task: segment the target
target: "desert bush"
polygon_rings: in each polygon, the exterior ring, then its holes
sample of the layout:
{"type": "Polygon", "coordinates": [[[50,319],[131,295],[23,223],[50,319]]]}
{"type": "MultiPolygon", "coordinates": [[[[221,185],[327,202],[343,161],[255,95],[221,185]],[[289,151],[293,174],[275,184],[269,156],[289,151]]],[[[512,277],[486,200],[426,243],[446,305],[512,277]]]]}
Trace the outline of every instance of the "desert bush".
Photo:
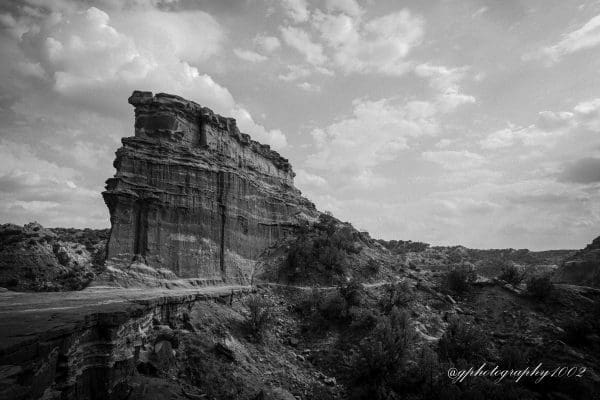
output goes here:
{"type": "Polygon", "coordinates": [[[358,353],[355,359],[353,369],[353,381],[355,385],[353,392],[353,398],[360,399],[364,398],[375,399],[389,398],[390,388],[397,376],[398,371],[405,366],[409,352],[415,338],[415,333],[410,321],[407,311],[394,308],[389,315],[380,317],[378,322],[372,333],[365,338],[360,344],[358,353]]]}
{"type": "Polygon", "coordinates": [[[348,309],[348,317],[351,322],[350,327],[355,330],[360,330],[364,331],[373,329],[376,325],[378,321],[379,316],[380,315],[370,308],[352,307],[348,309]]]}
{"type": "Polygon", "coordinates": [[[552,291],[554,286],[549,276],[537,276],[529,279],[527,283],[527,292],[535,298],[539,300],[544,300],[548,298],[552,291]]]}
{"type": "Polygon", "coordinates": [[[248,313],[244,322],[246,327],[256,340],[260,340],[263,339],[265,334],[269,328],[273,326],[275,318],[274,304],[268,298],[258,295],[251,295],[245,302],[248,313]]]}
{"type": "Polygon", "coordinates": [[[340,296],[345,300],[347,307],[359,306],[361,305],[366,294],[363,286],[357,279],[353,279],[345,285],[340,286],[339,289],[340,296]]]}
{"type": "Polygon", "coordinates": [[[488,352],[487,348],[488,344],[484,332],[475,326],[467,323],[459,318],[456,317],[451,319],[446,331],[438,343],[438,354],[442,360],[456,363],[460,360],[464,360],[468,362],[481,361],[485,360],[488,356],[488,352]]]}
{"type": "Polygon", "coordinates": [[[503,280],[515,286],[519,285],[523,280],[525,276],[524,272],[520,271],[519,268],[512,264],[502,265],[502,270],[498,278],[503,280]]]}
{"type": "Polygon", "coordinates": [[[323,291],[316,287],[312,287],[309,291],[305,292],[295,306],[295,310],[305,317],[309,317],[313,315],[318,312],[325,299],[323,291]]]}
{"type": "Polygon", "coordinates": [[[348,307],[345,299],[339,294],[339,290],[326,297],[319,307],[319,312],[320,316],[324,321],[329,323],[342,321],[346,319],[348,307]]]}
{"type": "Polygon", "coordinates": [[[413,297],[414,293],[409,285],[405,282],[399,282],[385,287],[382,296],[379,301],[380,306],[383,313],[388,314],[394,307],[403,308],[409,304],[413,297]]]}
{"type": "Polygon", "coordinates": [[[287,256],[285,272],[290,281],[307,280],[316,280],[322,282],[338,282],[343,281],[349,267],[349,256],[360,252],[360,246],[356,237],[357,232],[353,231],[350,226],[342,224],[333,217],[323,214],[313,230],[307,229],[301,230],[299,236],[291,245],[287,256]]]}
{"type": "Polygon", "coordinates": [[[453,292],[457,294],[462,294],[470,290],[472,284],[475,280],[476,277],[474,271],[473,271],[466,267],[455,267],[445,275],[443,283],[443,287],[447,290],[453,292]]]}

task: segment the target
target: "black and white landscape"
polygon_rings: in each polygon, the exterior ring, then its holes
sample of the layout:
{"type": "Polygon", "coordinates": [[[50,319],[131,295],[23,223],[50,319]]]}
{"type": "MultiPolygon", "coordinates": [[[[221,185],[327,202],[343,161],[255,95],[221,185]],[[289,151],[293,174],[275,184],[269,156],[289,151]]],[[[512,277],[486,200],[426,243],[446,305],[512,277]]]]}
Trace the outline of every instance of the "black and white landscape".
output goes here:
{"type": "Polygon", "coordinates": [[[206,0],[123,1],[26,0],[1,3],[0,7],[0,399],[594,399],[600,396],[600,15],[599,2],[511,1],[206,0]]]}

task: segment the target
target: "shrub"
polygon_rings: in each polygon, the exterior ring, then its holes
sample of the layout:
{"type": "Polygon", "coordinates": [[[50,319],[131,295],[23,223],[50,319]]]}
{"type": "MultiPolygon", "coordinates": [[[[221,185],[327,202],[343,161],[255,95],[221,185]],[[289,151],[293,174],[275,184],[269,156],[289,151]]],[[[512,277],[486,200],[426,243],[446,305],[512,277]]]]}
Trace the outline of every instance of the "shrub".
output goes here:
{"type": "Polygon", "coordinates": [[[411,301],[413,296],[413,292],[410,286],[405,282],[400,282],[398,283],[389,285],[384,288],[384,292],[379,302],[383,313],[387,314],[395,307],[402,308],[407,306],[411,301]]]}
{"type": "Polygon", "coordinates": [[[319,222],[315,224],[314,229],[301,229],[298,237],[290,247],[286,261],[286,269],[287,277],[291,282],[307,278],[320,281],[337,282],[343,281],[349,266],[349,255],[360,252],[360,246],[357,240],[357,233],[349,226],[341,223],[334,218],[325,214],[321,214],[319,222]]]}
{"type": "Polygon", "coordinates": [[[548,298],[552,291],[554,286],[549,276],[537,276],[530,279],[527,284],[527,291],[535,298],[539,300],[544,300],[548,298]]]}
{"type": "Polygon", "coordinates": [[[470,290],[472,284],[475,280],[475,273],[467,267],[455,267],[450,271],[446,274],[443,285],[448,290],[457,294],[462,294],[470,290]]]}
{"type": "Polygon", "coordinates": [[[326,297],[319,307],[319,313],[321,317],[326,321],[323,322],[338,322],[346,319],[348,307],[346,302],[339,292],[336,292],[326,297]]]}
{"type": "Polygon", "coordinates": [[[394,381],[399,370],[405,365],[409,351],[415,339],[415,332],[410,323],[408,312],[394,308],[389,316],[380,317],[374,331],[360,343],[359,351],[354,363],[354,380],[356,387],[354,391],[354,398],[370,398],[380,399],[387,398],[390,386],[394,381]]]}
{"type": "Polygon", "coordinates": [[[314,287],[304,295],[296,305],[295,310],[301,314],[306,317],[313,315],[319,311],[325,299],[324,292],[316,287],[314,287]]]}
{"type": "Polygon", "coordinates": [[[486,360],[488,354],[487,348],[488,344],[484,333],[478,328],[465,322],[456,316],[455,318],[451,319],[446,331],[438,343],[438,353],[441,359],[447,361],[458,362],[458,360],[464,360],[469,362],[486,360]]]}
{"type": "Polygon", "coordinates": [[[353,279],[345,285],[344,285],[339,288],[339,292],[341,296],[345,301],[348,308],[355,306],[359,306],[362,304],[365,294],[365,290],[362,284],[356,279],[353,279]]]}
{"type": "Polygon", "coordinates": [[[519,285],[523,280],[525,276],[524,272],[521,272],[519,268],[514,265],[510,264],[511,265],[505,265],[502,267],[502,271],[500,275],[499,274],[499,278],[509,283],[514,286],[519,285]]]}
{"type": "Polygon", "coordinates": [[[248,314],[245,320],[245,326],[254,337],[255,339],[260,340],[263,338],[268,329],[273,326],[275,319],[274,304],[268,299],[259,295],[252,295],[244,302],[248,310],[248,314]]]}

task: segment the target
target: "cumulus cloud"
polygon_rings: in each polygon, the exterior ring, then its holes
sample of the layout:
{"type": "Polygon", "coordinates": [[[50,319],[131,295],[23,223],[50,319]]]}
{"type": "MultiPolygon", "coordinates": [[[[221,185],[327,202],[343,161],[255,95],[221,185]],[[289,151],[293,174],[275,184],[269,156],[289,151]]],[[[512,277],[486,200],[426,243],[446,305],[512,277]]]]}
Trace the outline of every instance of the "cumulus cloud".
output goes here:
{"type": "Polygon", "coordinates": [[[317,92],[321,91],[321,87],[318,85],[307,82],[303,82],[296,85],[303,90],[309,92],[317,92]]]}
{"type": "Polygon", "coordinates": [[[267,60],[267,57],[265,56],[250,50],[238,49],[237,48],[233,50],[234,54],[239,58],[246,61],[254,63],[261,62],[267,60]]]}
{"type": "Polygon", "coordinates": [[[298,23],[304,22],[308,20],[310,15],[307,4],[306,0],[282,0],[281,4],[287,16],[292,19],[293,22],[298,23]]]}
{"type": "Polygon", "coordinates": [[[462,93],[459,83],[463,78],[468,69],[467,67],[455,68],[450,68],[443,66],[437,66],[425,63],[417,66],[415,70],[416,75],[429,79],[431,87],[437,91],[436,98],[441,107],[446,110],[452,110],[463,104],[474,103],[475,99],[473,96],[462,93]]]}
{"type": "Polygon", "coordinates": [[[358,16],[365,12],[362,7],[358,3],[356,0],[325,0],[325,6],[328,11],[336,11],[344,13],[351,16],[358,16]]]}
{"type": "Polygon", "coordinates": [[[282,37],[285,43],[296,50],[303,55],[308,63],[314,65],[319,65],[324,63],[327,59],[323,52],[323,47],[319,44],[312,41],[308,33],[304,30],[294,27],[288,26],[286,27],[281,27],[281,31],[282,37]]]}
{"type": "MultiPolygon", "coordinates": [[[[578,103],[571,111],[542,111],[538,113],[538,117],[535,123],[525,127],[512,124],[505,128],[496,131],[489,134],[479,142],[481,147],[488,150],[507,148],[519,145],[542,147],[552,147],[557,145],[560,141],[578,131],[591,131],[600,129],[600,98],[578,103]]],[[[571,137],[571,141],[575,139],[571,137]]]]}
{"type": "Polygon", "coordinates": [[[596,15],[579,28],[563,35],[561,40],[554,44],[543,48],[536,52],[527,54],[523,57],[525,60],[538,59],[543,59],[550,63],[554,63],[559,61],[570,54],[592,48],[600,45],[600,15],[596,15]]]}
{"type": "Polygon", "coordinates": [[[275,51],[280,48],[281,44],[278,38],[273,36],[263,35],[257,35],[253,40],[254,43],[260,51],[267,53],[271,53],[275,51]]]}
{"type": "MultiPolygon", "coordinates": [[[[424,33],[424,20],[405,9],[366,21],[361,18],[359,11],[352,14],[331,14],[320,12],[315,13],[313,25],[332,53],[331,57],[334,65],[346,73],[380,73],[388,75],[401,75],[408,70],[409,64],[406,58],[411,49],[418,45],[421,41],[424,33]]],[[[341,8],[336,4],[337,9],[341,8]]]]}
{"type": "Polygon", "coordinates": [[[328,186],[327,180],[321,176],[314,174],[312,174],[303,169],[299,169],[296,173],[296,176],[294,180],[295,184],[301,188],[306,187],[314,186],[324,188],[328,186]]]}
{"type": "MultiPolygon", "coordinates": [[[[222,114],[236,118],[240,129],[260,141],[279,149],[287,145],[286,136],[279,129],[267,129],[256,121],[245,107],[236,101],[230,91],[200,69],[207,61],[223,53],[223,45],[226,40],[225,30],[213,16],[199,10],[167,11],[156,8],[150,3],[132,3],[104,2],[96,7],[86,7],[80,2],[63,1],[15,8],[0,17],[3,57],[0,63],[0,76],[3,83],[1,144],[0,180],[3,184],[1,218],[21,223],[33,218],[50,225],[106,226],[108,222],[106,209],[100,195],[104,179],[110,175],[111,163],[120,137],[131,135],[131,109],[125,100],[134,89],[173,93],[189,98],[222,114]]],[[[264,47],[275,50],[274,40],[265,40],[264,47]]],[[[253,56],[240,50],[241,56],[253,56]]]]}
{"type": "Polygon", "coordinates": [[[338,121],[323,129],[316,129],[312,133],[318,151],[308,157],[307,164],[314,168],[326,170],[344,171],[352,174],[369,169],[384,161],[392,160],[398,156],[400,152],[408,148],[408,140],[415,137],[434,134],[437,130],[437,124],[432,120],[435,110],[429,103],[415,101],[404,104],[388,99],[374,100],[355,100],[352,116],[338,121]]]}
{"type": "MultiPolygon", "coordinates": [[[[122,113],[125,108],[113,99],[127,97],[132,90],[139,89],[176,93],[210,107],[221,114],[238,116],[240,128],[257,139],[271,144],[276,147],[283,147],[286,141],[281,131],[267,129],[256,123],[247,111],[235,101],[231,93],[212,78],[191,64],[203,61],[220,51],[224,33],[222,28],[213,17],[201,11],[179,12],[166,12],[155,9],[119,10],[114,19],[105,12],[94,7],[83,10],[76,10],[70,15],[56,16],[52,14],[43,15],[36,33],[29,32],[23,40],[23,48],[28,50],[28,56],[44,67],[44,72],[53,78],[53,89],[79,106],[85,105],[94,110],[103,110],[111,115],[122,113]],[[202,37],[206,39],[199,42],[194,37],[202,37]]],[[[238,49],[235,55],[253,62],[261,61],[263,56],[238,49]]]]}
{"type": "Polygon", "coordinates": [[[81,172],[69,167],[63,167],[40,158],[35,149],[27,145],[1,140],[0,148],[0,220],[7,222],[12,222],[21,224],[35,220],[47,225],[54,226],[60,225],[64,226],[83,225],[94,227],[104,227],[106,223],[106,214],[102,212],[104,205],[99,191],[87,189],[75,183],[82,180],[83,176],[81,172]]]}

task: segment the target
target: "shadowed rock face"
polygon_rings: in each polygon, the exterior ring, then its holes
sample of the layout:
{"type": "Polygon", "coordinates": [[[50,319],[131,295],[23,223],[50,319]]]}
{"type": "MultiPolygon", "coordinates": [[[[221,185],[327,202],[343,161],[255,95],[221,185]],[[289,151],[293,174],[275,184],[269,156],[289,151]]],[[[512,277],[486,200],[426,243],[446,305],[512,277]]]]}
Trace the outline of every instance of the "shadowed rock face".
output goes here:
{"type": "MultiPolygon", "coordinates": [[[[114,177],[108,180],[103,195],[110,212],[112,229],[108,245],[109,271],[123,273],[133,261],[145,264],[158,272],[161,277],[191,278],[245,283],[250,279],[255,261],[264,249],[292,231],[299,221],[314,218],[318,211],[293,185],[294,174],[288,161],[267,146],[251,140],[250,136],[239,132],[234,119],[222,117],[195,103],[172,95],[135,91],[128,101],[135,107],[135,136],[122,139],[123,147],[117,151],[114,165],[117,171],[114,177]]],[[[111,280],[119,280],[118,273],[111,280]]]]}

